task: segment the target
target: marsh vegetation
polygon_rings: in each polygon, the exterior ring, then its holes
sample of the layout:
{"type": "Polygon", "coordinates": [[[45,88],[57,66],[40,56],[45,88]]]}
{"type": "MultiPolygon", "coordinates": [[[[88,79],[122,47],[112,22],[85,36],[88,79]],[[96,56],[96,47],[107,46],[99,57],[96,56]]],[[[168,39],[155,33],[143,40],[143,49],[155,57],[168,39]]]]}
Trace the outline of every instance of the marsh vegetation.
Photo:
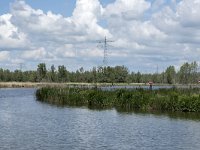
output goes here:
{"type": "Polygon", "coordinates": [[[37,89],[36,94],[37,100],[53,104],[65,106],[85,106],[89,108],[97,108],[101,109],[110,108],[123,109],[128,111],[131,110],[154,111],[170,111],[174,112],[178,111],[183,112],[200,112],[200,88],[182,89],[175,89],[177,88],[167,89],[150,90],[144,89],[130,89],[104,90],[99,89],[77,88],[71,88],[47,87],[43,87],[45,88],[37,89]]]}

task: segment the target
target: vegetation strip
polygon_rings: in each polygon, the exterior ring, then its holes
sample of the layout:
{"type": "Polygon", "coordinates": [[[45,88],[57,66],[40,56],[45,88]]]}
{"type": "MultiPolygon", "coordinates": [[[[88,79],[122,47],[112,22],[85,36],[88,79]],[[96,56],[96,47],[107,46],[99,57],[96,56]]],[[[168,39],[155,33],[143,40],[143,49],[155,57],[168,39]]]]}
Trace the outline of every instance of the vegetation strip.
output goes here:
{"type": "Polygon", "coordinates": [[[54,83],[67,83],[71,82],[76,83],[112,83],[110,84],[117,83],[145,83],[152,82],[158,84],[196,84],[200,83],[200,73],[198,69],[199,67],[196,61],[189,63],[186,62],[182,65],[179,70],[175,70],[175,66],[170,66],[161,72],[153,73],[155,71],[151,70],[152,73],[131,72],[130,72],[127,67],[123,66],[117,66],[113,67],[109,66],[105,67],[100,66],[98,67],[94,67],[89,70],[85,70],[82,67],[74,72],[75,71],[69,71],[64,65],[60,65],[56,68],[53,64],[50,68],[47,68],[45,63],[38,64],[37,70],[28,70],[24,71],[20,70],[10,71],[12,70],[4,69],[0,68],[0,82],[26,82],[39,83],[43,82],[54,83]]]}
{"type": "Polygon", "coordinates": [[[150,90],[140,89],[132,89],[130,90],[126,89],[122,89],[111,91],[105,91],[98,89],[77,88],[73,88],[47,87],[36,90],[36,96],[38,101],[46,102],[52,104],[64,106],[85,106],[89,108],[96,108],[101,109],[110,108],[123,109],[129,111],[129,110],[160,111],[171,111],[176,112],[174,111],[191,112],[200,112],[200,88],[182,89],[175,89],[177,88],[169,89],[150,90]]]}

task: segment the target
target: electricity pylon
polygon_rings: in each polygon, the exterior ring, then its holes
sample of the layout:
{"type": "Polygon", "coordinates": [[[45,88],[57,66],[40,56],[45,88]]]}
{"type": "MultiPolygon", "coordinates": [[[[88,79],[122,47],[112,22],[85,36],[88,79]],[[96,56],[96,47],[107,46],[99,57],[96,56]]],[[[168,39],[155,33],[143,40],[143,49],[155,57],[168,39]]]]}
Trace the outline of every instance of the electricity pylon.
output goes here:
{"type": "Polygon", "coordinates": [[[102,45],[104,50],[104,55],[103,62],[104,66],[107,66],[108,64],[108,43],[114,42],[115,41],[107,40],[106,36],[105,35],[105,39],[101,41],[99,41],[97,42],[104,45],[102,45]]]}

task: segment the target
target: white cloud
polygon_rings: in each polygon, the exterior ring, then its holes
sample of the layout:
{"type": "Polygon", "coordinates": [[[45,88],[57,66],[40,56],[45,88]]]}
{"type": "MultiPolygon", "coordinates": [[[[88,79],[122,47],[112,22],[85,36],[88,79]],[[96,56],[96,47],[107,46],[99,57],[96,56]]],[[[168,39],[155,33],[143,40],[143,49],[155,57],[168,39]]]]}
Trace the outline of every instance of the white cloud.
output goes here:
{"type": "Polygon", "coordinates": [[[73,45],[71,44],[65,44],[64,46],[57,48],[54,54],[58,57],[60,57],[71,58],[76,57],[76,51],[73,45]]]}
{"type": "Polygon", "coordinates": [[[0,52],[2,59],[6,57],[11,59],[4,59],[4,61],[12,62],[19,61],[24,63],[33,61],[38,63],[41,61],[49,63],[70,63],[72,60],[78,64],[82,64],[86,67],[89,63],[91,67],[93,62],[95,66],[103,57],[103,50],[96,47],[96,40],[102,39],[106,36],[111,39],[114,39],[113,47],[109,47],[109,64],[126,64],[128,67],[134,65],[140,68],[145,68],[159,63],[163,68],[167,65],[177,65],[184,60],[191,61],[198,60],[200,35],[200,6],[200,0],[172,0],[168,2],[161,0],[155,0],[152,2],[145,0],[117,0],[109,4],[103,8],[99,0],[77,0],[76,5],[71,17],[64,17],[59,14],[55,14],[50,10],[46,13],[39,9],[34,9],[23,0],[16,0],[11,6],[11,11],[6,14],[0,16],[0,50],[14,50],[11,52],[0,52]]]}
{"type": "Polygon", "coordinates": [[[10,59],[10,52],[6,51],[0,51],[0,62],[7,61],[10,59]]]}
{"type": "Polygon", "coordinates": [[[99,1],[97,0],[77,0],[76,4],[76,8],[74,10],[73,14],[72,19],[76,24],[77,25],[83,26],[84,25],[96,24],[98,20],[98,18],[100,18],[103,12],[103,9],[99,1]]]}
{"type": "Polygon", "coordinates": [[[135,19],[139,19],[143,14],[150,6],[150,3],[145,1],[146,0],[116,0],[114,3],[110,4],[106,7],[105,15],[111,17],[118,18],[116,17],[121,17],[126,20],[135,19]]]}
{"type": "Polygon", "coordinates": [[[102,8],[98,0],[77,0],[76,8],[74,9],[73,16],[65,19],[62,15],[58,14],[54,14],[50,11],[46,14],[41,10],[36,10],[32,8],[23,1],[17,1],[12,4],[12,22],[22,31],[30,35],[33,40],[38,42],[42,40],[46,42],[54,42],[71,43],[81,41],[85,41],[89,39],[93,39],[96,37],[102,37],[109,33],[108,30],[104,29],[97,24],[98,18],[101,14],[102,8]]]}
{"type": "Polygon", "coordinates": [[[30,59],[35,60],[39,60],[43,59],[47,56],[47,52],[46,51],[43,47],[35,50],[24,51],[21,56],[21,57],[25,59],[29,59],[30,61],[30,59]]]}
{"type": "Polygon", "coordinates": [[[166,0],[155,0],[152,4],[151,8],[154,12],[155,11],[159,9],[164,5],[165,1],[166,0]]]}
{"type": "Polygon", "coordinates": [[[98,22],[102,15],[104,11],[99,1],[97,0],[77,0],[76,4],[76,8],[74,10],[73,15],[71,18],[75,25],[75,27],[79,28],[80,30],[86,32],[84,33],[88,35],[84,38],[90,40],[101,38],[105,36],[105,35],[110,36],[111,36],[108,30],[106,29],[105,29],[99,25],[98,26],[98,22]]]}
{"type": "Polygon", "coordinates": [[[188,27],[200,27],[200,14],[199,16],[200,10],[200,1],[198,0],[194,0],[188,1],[190,0],[184,0],[180,2],[177,7],[177,12],[176,14],[178,19],[183,26],[188,27]]]}
{"type": "Polygon", "coordinates": [[[12,16],[11,14],[5,14],[1,16],[0,17],[0,49],[18,48],[22,48],[25,47],[25,43],[28,43],[27,39],[26,34],[25,34],[21,32],[19,32],[18,28],[11,23],[10,20],[12,16]]]}
{"type": "Polygon", "coordinates": [[[84,49],[80,51],[80,56],[83,57],[103,57],[103,50],[96,48],[92,49],[84,49]]]}
{"type": "Polygon", "coordinates": [[[22,55],[23,59],[28,59],[39,60],[45,57],[44,52],[39,48],[43,47],[47,53],[46,60],[49,57],[53,57],[58,59],[62,59],[63,57],[68,58],[72,58],[76,56],[75,44],[80,45],[79,48],[83,46],[80,46],[85,43],[100,39],[106,35],[110,35],[109,31],[98,25],[98,20],[101,16],[103,12],[103,9],[101,5],[98,0],[77,0],[76,7],[71,17],[66,18],[59,14],[54,14],[50,11],[45,14],[41,9],[36,10],[32,8],[22,0],[19,0],[14,2],[11,6],[11,23],[17,27],[20,32],[25,33],[28,37],[31,43],[28,49],[31,50],[25,51],[22,55]],[[41,57],[37,56],[41,53],[41,57]],[[33,58],[32,55],[37,55],[33,58]]]}

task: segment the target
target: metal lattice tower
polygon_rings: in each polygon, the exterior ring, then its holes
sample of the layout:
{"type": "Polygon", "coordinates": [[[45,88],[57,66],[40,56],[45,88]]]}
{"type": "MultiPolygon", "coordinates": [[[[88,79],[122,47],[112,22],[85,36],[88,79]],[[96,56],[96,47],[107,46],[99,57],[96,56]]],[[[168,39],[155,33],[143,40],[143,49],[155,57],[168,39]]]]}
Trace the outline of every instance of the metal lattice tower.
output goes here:
{"type": "Polygon", "coordinates": [[[20,71],[22,71],[25,64],[23,63],[19,63],[19,67],[20,71]]]}
{"type": "Polygon", "coordinates": [[[115,41],[107,40],[106,36],[105,39],[101,41],[99,41],[97,42],[103,44],[104,54],[103,62],[104,66],[107,66],[108,64],[108,43],[113,42],[115,41]]]}

